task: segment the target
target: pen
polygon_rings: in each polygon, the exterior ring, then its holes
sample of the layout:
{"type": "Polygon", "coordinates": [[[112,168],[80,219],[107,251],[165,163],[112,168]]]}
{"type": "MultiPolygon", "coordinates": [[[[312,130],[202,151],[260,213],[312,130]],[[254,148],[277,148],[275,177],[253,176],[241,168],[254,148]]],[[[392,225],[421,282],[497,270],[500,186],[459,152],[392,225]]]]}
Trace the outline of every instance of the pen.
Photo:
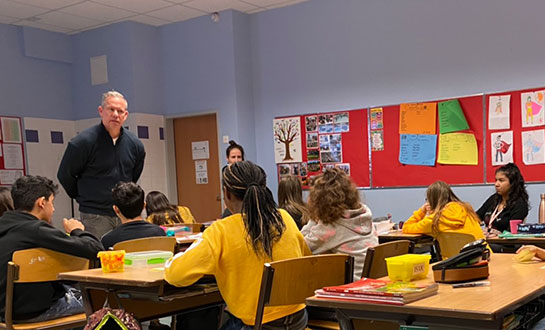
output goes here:
{"type": "Polygon", "coordinates": [[[453,284],[452,287],[455,288],[474,287],[482,286],[486,286],[490,285],[490,282],[488,281],[480,281],[478,282],[461,283],[453,284]]]}

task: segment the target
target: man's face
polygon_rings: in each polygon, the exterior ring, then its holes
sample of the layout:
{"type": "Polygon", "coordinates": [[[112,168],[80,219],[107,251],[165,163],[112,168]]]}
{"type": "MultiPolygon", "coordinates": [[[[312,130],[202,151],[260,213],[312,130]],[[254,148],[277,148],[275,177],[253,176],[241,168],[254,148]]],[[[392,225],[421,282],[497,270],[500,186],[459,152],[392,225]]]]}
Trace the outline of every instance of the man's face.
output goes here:
{"type": "Polygon", "coordinates": [[[118,133],[128,116],[127,105],[127,101],[123,98],[114,96],[110,96],[105,100],[104,105],[99,106],[98,110],[101,117],[102,118],[102,122],[108,132],[112,135],[112,133],[118,133]]]}
{"type": "Polygon", "coordinates": [[[52,217],[54,213],[55,210],[54,205],[54,200],[55,196],[52,194],[46,199],[44,201],[43,207],[41,220],[48,222],[46,223],[51,223],[52,217]]]}

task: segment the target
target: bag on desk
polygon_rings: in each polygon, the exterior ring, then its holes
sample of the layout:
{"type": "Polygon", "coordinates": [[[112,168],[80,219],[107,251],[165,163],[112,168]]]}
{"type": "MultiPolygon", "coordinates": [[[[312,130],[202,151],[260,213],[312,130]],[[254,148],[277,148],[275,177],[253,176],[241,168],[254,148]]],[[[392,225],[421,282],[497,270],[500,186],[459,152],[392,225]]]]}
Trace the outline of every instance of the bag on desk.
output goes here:
{"type": "Polygon", "coordinates": [[[466,245],[461,249],[459,254],[435,264],[432,267],[435,282],[446,283],[453,283],[469,281],[488,278],[489,272],[488,261],[490,257],[490,251],[489,251],[485,241],[481,239],[466,245]]]}
{"type": "Polygon", "coordinates": [[[89,318],[84,330],[141,330],[141,326],[131,313],[129,313],[122,309],[113,309],[109,307],[104,307],[92,314],[89,318]]]}

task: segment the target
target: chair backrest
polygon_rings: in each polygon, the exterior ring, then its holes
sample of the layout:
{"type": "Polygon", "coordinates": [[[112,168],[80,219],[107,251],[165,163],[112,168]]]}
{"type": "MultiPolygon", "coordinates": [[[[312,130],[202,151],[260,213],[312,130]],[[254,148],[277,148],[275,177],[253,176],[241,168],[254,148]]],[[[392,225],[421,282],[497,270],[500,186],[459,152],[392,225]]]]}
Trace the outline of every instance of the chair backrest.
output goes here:
{"type": "Polygon", "coordinates": [[[436,240],[437,244],[435,245],[437,250],[438,260],[447,259],[458,254],[461,248],[468,243],[475,241],[474,236],[470,234],[454,232],[442,232],[437,235],[436,240]]]}
{"type": "Polygon", "coordinates": [[[19,283],[47,282],[57,280],[58,274],[64,272],[87,269],[89,268],[89,260],[84,258],[77,257],[43,248],[33,248],[35,249],[20,250],[13,253],[12,261],[8,262],[6,289],[5,316],[6,329],[13,329],[12,315],[13,311],[13,296],[14,284],[19,283]]]}
{"type": "Polygon", "coordinates": [[[156,236],[158,237],[152,237],[142,238],[124,241],[116,243],[113,247],[114,250],[124,250],[127,252],[135,252],[157,250],[174,252],[176,244],[176,238],[174,237],[156,236]]]}
{"type": "Polygon", "coordinates": [[[343,254],[325,254],[289,259],[264,264],[264,266],[259,296],[254,329],[261,329],[264,310],[265,305],[272,306],[299,304],[304,303],[306,298],[313,295],[315,290],[326,286],[339,285],[352,282],[353,278],[353,257],[343,254]]]}
{"type": "Polygon", "coordinates": [[[366,256],[363,267],[362,277],[371,278],[379,278],[387,275],[387,266],[384,258],[401,255],[413,252],[414,247],[414,243],[408,240],[399,240],[381,244],[367,249],[366,256]]]}

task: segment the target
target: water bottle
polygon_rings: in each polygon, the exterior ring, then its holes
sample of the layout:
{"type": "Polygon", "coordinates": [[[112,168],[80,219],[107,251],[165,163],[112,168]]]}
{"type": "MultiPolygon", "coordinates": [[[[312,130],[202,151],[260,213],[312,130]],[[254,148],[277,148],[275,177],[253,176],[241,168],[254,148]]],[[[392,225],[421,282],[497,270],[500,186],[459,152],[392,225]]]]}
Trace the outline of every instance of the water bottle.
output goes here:
{"type": "Polygon", "coordinates": [[[541,200],[539,203],[539,217],[538,222],[541,223],[545,223],[545,194],[540,194],[541,200]]]}
{"type": "Polygon", "coordinates": [[[166,236],[168,237],[172,237],[176,236],[176,233],[183,232],[188,232],[190,231],[189,227],[185,226],[179,226],[168,229],[166,232],[166,236]]]}

